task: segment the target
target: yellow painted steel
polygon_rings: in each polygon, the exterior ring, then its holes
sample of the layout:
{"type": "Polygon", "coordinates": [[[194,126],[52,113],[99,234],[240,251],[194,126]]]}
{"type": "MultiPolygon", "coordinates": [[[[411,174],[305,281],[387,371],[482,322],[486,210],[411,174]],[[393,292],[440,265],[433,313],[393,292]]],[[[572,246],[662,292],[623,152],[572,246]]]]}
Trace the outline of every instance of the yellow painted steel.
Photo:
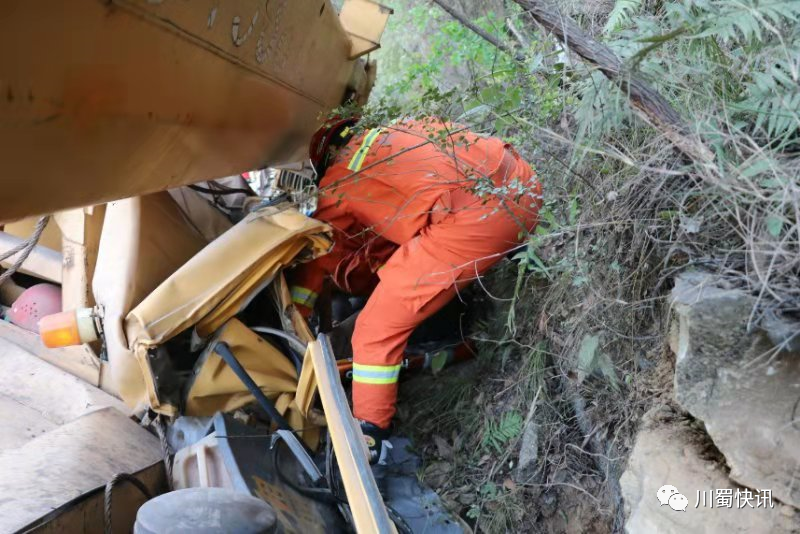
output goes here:
{"type": "Polygon", "coordinates": [[[253,380],[310,447],[315,448],[318,444],[319,430],[316,426],[309,424],[296,402],[298,379],[295,368],[281,351],[233,317],[217,331],[198,360],[186,394],[184,414],[190,416],[212,416],[218,412],[230,412],[254,401],[254,397],[240,379],[214,350],[217,342],[225,342],[253,380]]]}
{"type": "Polygon", "coordinates": [[[396,533],[396,529],[389,517],[368,463],[366,446],[363,435],[349,408],[329,342],[323,334],[318,340],[309,344],[306,358],[312,361],[320,398],[324,409],[330,435],[356,530],[360,533],[396,533]]]}
{"type": "Polygon", "coordinates": [[[393,9],[371,0],[346,0],[343,5],[340,17],[345,30],[350,37],[352,43],[351,52],[351,57],[355,58],[368,53],[380,47],[380,40],[389,16],[393,13],[393,9]]]}
{"type": "Polygon", "coordinates": [[[263,390],[266,395],[274,401],[283,395],[295,393],[297,379],[296,371],[290,361],[276,348],[250,329],[237,319],[230,319],[215,335],[199,359],[186,396],[185,415],[194,416],[213,416],[217,411],[230,412],[253,401],[253,397],[242,382],[225,362],[214,350],[217,342],[226,342],[251,377],[263,390]]]}
{"type": "Polygon", "coordinates": [[[352,44],[329,0],[191,0],[71,0],[5,0],[0,7],[0,151],[0,221],[125,198],[298,159],[304,156],[308,141],[323,114],[341,103],[351,79],[364,66],[350,59],[352,44]]]}
{"type": "Polygon", "coordinates": [[[149,366],[148,350],[161,344],[192,326],[201,338],[212,335],[242,309],[254,295],[274,280],[282,268],[294,262],[298,256],[310,259],[327,251],[331,245],[327,225],[304,216],[295,210],[284,207],[272,207],[250,214],[227,232],[212,242],[178,269],[137,305],[125,318],[124,327],[129,346],[142,371],[144,388],[127,390],[122,398],[133,407],[145,402],[156,411],[172,415],[177,408],[163,403],[158,397],[149,366]]]}

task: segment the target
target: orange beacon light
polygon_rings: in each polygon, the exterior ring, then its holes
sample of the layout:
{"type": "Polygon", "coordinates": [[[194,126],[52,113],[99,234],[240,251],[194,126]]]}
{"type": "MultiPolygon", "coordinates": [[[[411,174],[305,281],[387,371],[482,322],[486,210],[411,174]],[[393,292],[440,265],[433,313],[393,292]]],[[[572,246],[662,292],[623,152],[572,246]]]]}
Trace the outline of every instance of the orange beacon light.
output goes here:
{"type": "Polygon", "coordinates": [[[45,316],[39,321],[39,333],[44,345],[50,348],[54,348],[87,343],[98,339],[98,328],[95,311],[91,308],[80,308],[76,310],[71,310],[45,316]]]}

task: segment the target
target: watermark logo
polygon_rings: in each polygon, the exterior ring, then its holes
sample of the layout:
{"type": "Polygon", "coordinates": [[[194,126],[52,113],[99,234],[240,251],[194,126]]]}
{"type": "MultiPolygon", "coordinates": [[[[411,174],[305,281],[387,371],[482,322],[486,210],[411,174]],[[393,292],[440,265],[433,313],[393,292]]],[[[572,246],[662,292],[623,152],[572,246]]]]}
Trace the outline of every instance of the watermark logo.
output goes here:
{"type": "Polygon", "coordinates": [[[735,489],[727,488],[716,488],[718,489],[698,490],[696,499],[695,508],[732,508],[736,509],[753,508],[774,508],[771,489],[757,489],[753,490],[745,488],[739,488],[735,489]]]}
{"type": "Polygon", "coordinates": [[[687,497],[680,493],[676,493],[671,496],[668,502],[668,504],[673,510],[678,511],[686,511],[689,502],[687,497]]]}
{"type": "Polygon", "coordinates": [[[663,485],[657,492],[657,497],[661,505],[667,505],[675,511],[685,511],[688,505],[688,499],[682,494],[679,491],[675,486],[669,485],[663,485]]]}
{"type": "MultiPolygon", "coordinates": [[[[735,508],[742,509],[747,507],[752,508],[773,508],[772,491],[767,489],[757,490],[744,489],[729,489],[698,490],[694,508],[735,508]]],[[[686,511],[689,501],[675,486],[665,485],[658,489],[656,496],[661,506],[667,505],[675,511],[686,511]]]]}

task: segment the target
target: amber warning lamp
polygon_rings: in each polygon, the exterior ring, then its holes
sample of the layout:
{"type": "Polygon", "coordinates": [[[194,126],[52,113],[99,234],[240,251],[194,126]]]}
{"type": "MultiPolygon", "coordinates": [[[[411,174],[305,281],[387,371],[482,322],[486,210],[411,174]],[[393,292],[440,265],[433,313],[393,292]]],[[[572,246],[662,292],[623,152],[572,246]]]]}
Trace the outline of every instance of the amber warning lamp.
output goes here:
{"type": "Polygon", "coordinates": [[[80,308],[75,310],[71,310],[45,316],[39,321],[39,331],[42,342],[49,348],[54,348],[81,344],[97,340],[100,332],[99,316],[94,308],[80,308]]]}

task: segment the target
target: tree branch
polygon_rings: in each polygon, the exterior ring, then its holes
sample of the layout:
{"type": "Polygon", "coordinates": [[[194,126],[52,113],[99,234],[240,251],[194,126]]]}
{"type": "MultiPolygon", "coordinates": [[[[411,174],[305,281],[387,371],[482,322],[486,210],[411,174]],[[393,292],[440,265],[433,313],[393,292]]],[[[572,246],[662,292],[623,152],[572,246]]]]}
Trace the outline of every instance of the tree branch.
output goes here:
{"type": "Polygon", "coordinates": [[[530,43],[528,39],[517,29],[510,17],[506,19],[506,26],[511,34],[512,34],[522,47],[526,50],[530,48],[530,43]]]}
{"type": "Polygon", "coordinates": [[[714,154],[688,127],[678,113],[659,93],[643,80],[628,72],[621,61],[610,48],[586,35],[572,19],[561,14],[556,7],[541,0],[513,0],[524,8],[544,29],[552,33],[566,48],[579,56],[586,62],[598,68],[607,78],[618,86],[628,97],[636,113],[648,123],[661,132],[676,147],[699,164],[709,164],[713,162],[714,154]]]}
{"type": "Polygon", "coordinates": [[[463,25],[500,50],[506,53],[517,61],[524,61],[525,58],[523,54],[513,49],[505,43],[501,41],[478,26],[471,21],[462,13],[447,4],[442,0],[431,0],[443,10],[463,25]]]}

